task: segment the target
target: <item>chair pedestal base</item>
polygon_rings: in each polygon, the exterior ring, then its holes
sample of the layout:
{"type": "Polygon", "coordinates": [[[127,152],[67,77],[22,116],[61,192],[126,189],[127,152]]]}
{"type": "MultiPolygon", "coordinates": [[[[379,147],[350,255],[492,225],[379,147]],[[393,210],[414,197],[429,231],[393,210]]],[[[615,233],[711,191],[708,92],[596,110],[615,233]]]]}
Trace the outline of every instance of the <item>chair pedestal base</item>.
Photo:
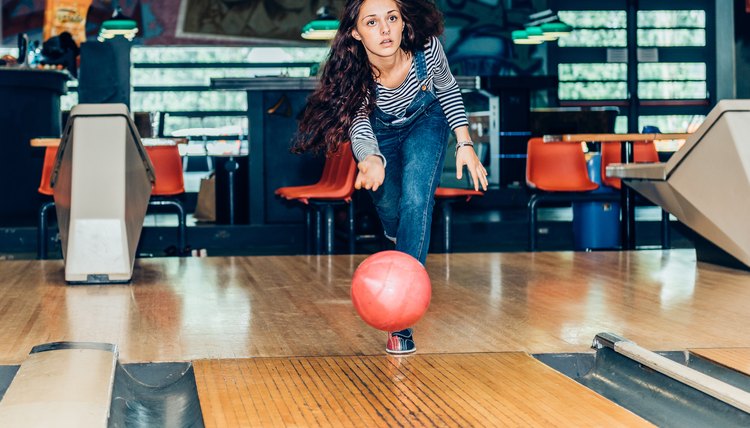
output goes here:
{"type": "Polygon", "coordinates": [[[182,203],[174,199],[155,198],[149,201],[148,205],[151,206],[169,207],[174,208],[178,217],[178,255],[181,256],[186,255],[189,251],[186,243],[187,237],[186,218],[186,214],[182,203]]]}
{"type": "MultiPolygon", "coordinates": [[[[537,244],[536,240],[537,228],[537,208],[543,202],[620,202],[620,193],[602,194],[604,193],[592,194],[564,193],[539,193],[532,195],[527,205],[528,223],[528,250],[532,252],[536,250],[537,244]]],[[[662,209],[661,214],[661,245],[663,249],[667,249],[671,247],[671,237],[669,213],[662,209]]]]}
{"type": "Polygon", "coordinates": [[[434,196],[436,204],[438,204],[443,217],[444,236],[444,250],[446,254],[452,252],[451,237],[453,203],[461,200],[468,202],[473,196],[484,196],[483,192],[477,190],[456,188],[452,188],[438,187],[435,192],[434,196]]]}
{"type": "Polygon", "coordinates": [[[619,193],[601,194],[559,192],[561,193],[539,193],[532,195],[527,205],[528,225],[528,250],[532,252],[536,251],[537,219],[537,208],[543,202],[619,202],[620,198],[619,193]]]}
{"type": "Polygon", "coordinates": [[[348,204],[347,211],[348,245],[350,254],[354,254],[356,237],[354,230],[354,202],[318,200],[310,200],[306,210],[306,249],[308,254],[313,254],[311,235],[314,227],[314,254],[333,254],[333,245],[335,232],[334,215],[334,205],[348,204]],[[312,220],[313,212],[315,217],[315,223],[313,224],[312,220]]]}
{"type": "Polygon", "coordinates": [[[47,219],[49,210],[55,207],[55,203],[51,201],[43,204],[40,208],[39,212],[37,236],[37,259],[47,259],[47,245],[48,241],[47,232],[47,219]]]}

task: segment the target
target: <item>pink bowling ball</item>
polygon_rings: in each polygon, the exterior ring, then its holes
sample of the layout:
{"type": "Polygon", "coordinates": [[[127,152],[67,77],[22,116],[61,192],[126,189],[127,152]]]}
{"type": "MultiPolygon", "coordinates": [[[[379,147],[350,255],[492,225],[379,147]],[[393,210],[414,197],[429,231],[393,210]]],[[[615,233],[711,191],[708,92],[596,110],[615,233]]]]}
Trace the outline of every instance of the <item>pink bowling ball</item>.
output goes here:
{"type": "Polygon", "coordinates": [[[426,270],[418,260],[408,254],[397,251],[384,251],[375,254],[364,260],[355,271],[352,281],[351,296],[355,308],[362,319],[374,328],[385,331],[397,331],[414,325],[425,313],[430,304],[431,294],[431,283],[426,270]]]}

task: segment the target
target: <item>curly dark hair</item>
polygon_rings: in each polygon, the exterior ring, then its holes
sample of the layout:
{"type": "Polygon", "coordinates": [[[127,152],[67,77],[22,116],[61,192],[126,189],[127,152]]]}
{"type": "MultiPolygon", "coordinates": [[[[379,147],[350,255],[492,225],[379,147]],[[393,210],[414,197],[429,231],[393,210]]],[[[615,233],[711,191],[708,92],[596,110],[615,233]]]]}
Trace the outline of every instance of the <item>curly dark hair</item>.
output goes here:
{"type": "MultiPolygon", "coordinates": [[[[321,73],[318,86],[308,98],[306,107],[301,116],[292,151],[298,153],[309,151],[315,153],[323,151],[327,154],[336,152],[341,144],[349,140],[349,131],[355,117],[361,106],[367,102],[366,111],[368,115],[374,110],[376,103],[375,97],[370,95],[375,93],[375,82],[372,67],[369,61],[363,44],[352,37],[352,30],[356,28],[357,20],[361,5],[367,0],[348,0],[340,19],[340,25],[332,44],[330,52],[321,73]]],[[[443,31],[443,16],[432,0],[395,0],[404,21],[403,35],[400,47],[409,54],[424,48],[431,37],[440,35],[443,31]]]]}

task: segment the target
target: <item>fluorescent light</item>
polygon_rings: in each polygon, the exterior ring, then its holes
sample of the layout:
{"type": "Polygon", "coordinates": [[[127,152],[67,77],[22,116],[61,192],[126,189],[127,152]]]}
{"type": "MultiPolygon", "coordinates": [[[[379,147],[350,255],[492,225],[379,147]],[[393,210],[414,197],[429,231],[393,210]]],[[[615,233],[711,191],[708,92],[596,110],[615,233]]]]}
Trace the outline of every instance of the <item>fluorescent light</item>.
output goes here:
{"type": "Polygon", "coordinates": [[[533,39],[537,39],[543,41],[553,41],[557,39],[557,37],[551,35],[545,34],[539,26],[529,26],[525,30],[529,38],[533,39]]]}
{"type": "Polygon", "coordinates": [[[312,40],[332,40],[335,36],[338,30],[339,24],[338,20],[332,19],[316,19],[307,24],[303,27],[301,35],[303,39],[312,40]]]}
{"type": "Polygon", "coordinates": [[[335,36],[339,27],[339,22],[330,12],[328,6],[323,6],[317,10],[317,15],[316,19],[307,24],[302,28],[301,37],[308,40],[332,40],[335,36]]]}
{"type": "Polygon", "coordinates": [[[115,10],[111,19],[107,20],[102,23],[98,37],[99,42],[119,36],[125,37],[128,41],[132,41],[138,31],[137,22],[123,15],[121,10],[118,6],[115,10]]]}
{"type": "Polygon", "coordinates": [[[558,37],[566,36],[573,31],[573,27],[563,22],[552,22],[550,23],[545,23],[541,25],[541,28],[544,33],[547,34],[558,37]]]}
{"type": "Polygon", "coordinates": [[[527,32],[523,30],[517,30],[510,33],[514,44],[541,44],[543,41],[539,39],[530,38],[527,32]]]}

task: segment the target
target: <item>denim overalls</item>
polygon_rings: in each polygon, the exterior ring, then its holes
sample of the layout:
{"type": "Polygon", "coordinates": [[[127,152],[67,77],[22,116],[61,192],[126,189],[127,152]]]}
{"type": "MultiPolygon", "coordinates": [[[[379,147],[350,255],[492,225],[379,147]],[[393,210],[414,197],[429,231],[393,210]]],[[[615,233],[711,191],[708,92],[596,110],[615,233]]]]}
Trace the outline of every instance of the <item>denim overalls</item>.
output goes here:
{"type": "Polygon", "coordinates": [[[396,239],[396,249],[411,255],[424,264],[426,259],[430,238],[430,231],[435,191],[439,183],[444,161],[449,130],[449,125],[434,90],[427,87],[427,73],[424,51],[417,51],[414,56],[417,78],[420,83],[420,89],[402,117],[387,114],[377,106],[369,118],[381,152],[387,160],[384,182],[376,192],[370,191],[387,237],[396,239]]]}

